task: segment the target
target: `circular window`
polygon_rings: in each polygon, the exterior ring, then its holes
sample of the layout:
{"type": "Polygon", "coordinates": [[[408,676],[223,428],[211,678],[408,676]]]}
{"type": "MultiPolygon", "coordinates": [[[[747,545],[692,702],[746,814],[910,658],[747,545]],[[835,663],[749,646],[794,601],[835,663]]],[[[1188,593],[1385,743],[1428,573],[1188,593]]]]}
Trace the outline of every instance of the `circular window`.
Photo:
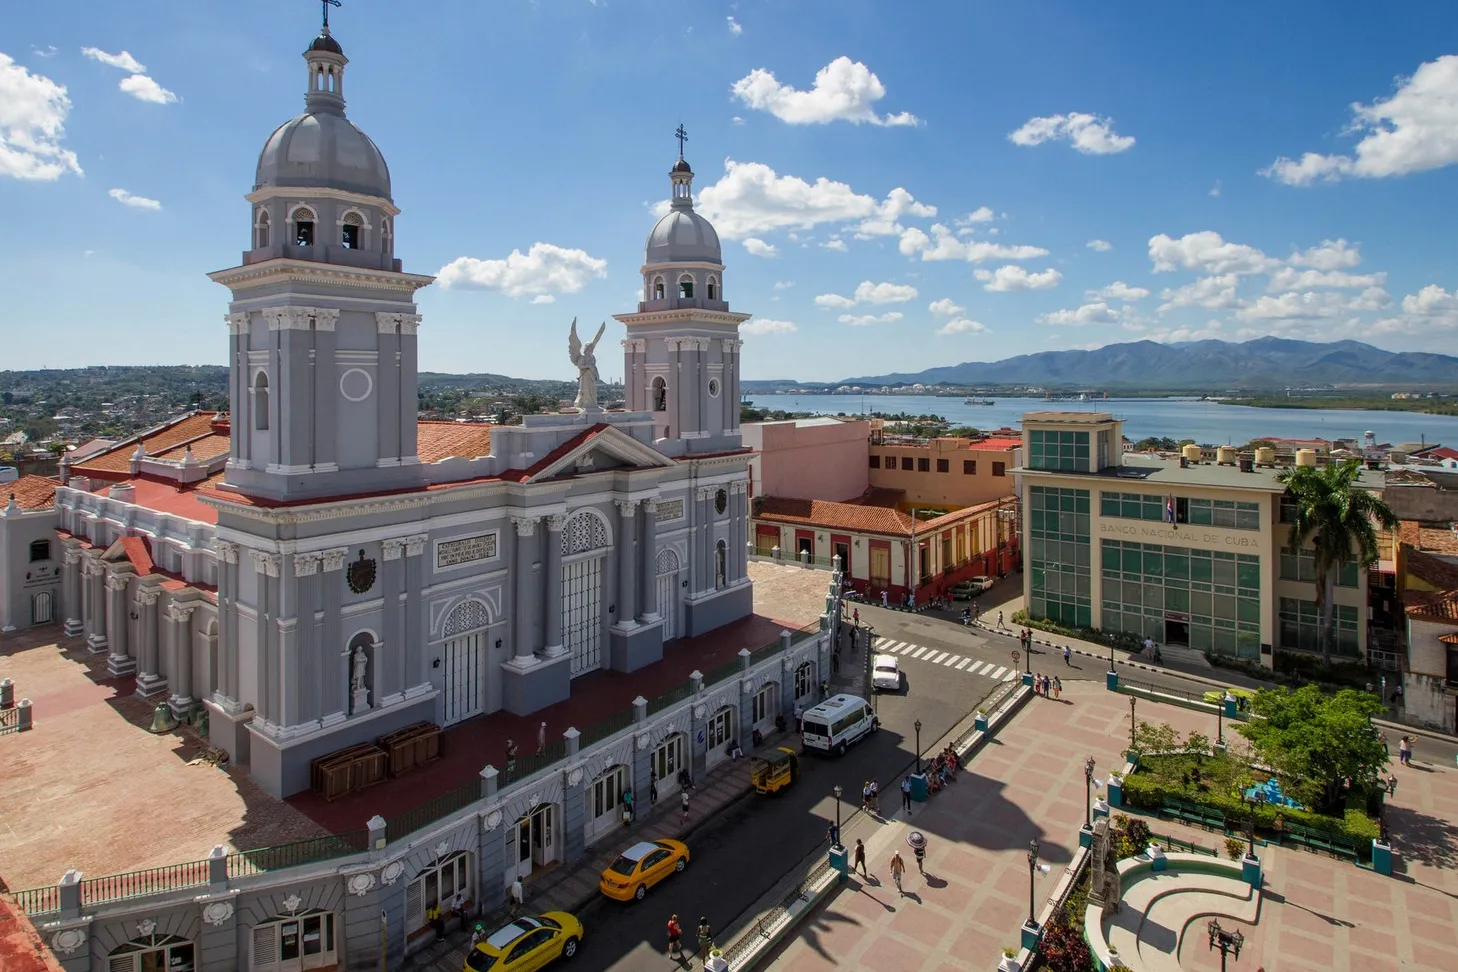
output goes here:
{"type": "Polygon", "coordinates": [[[359,402],[368,398],[372,391],[373,381],[369,373],[363,369],[354,368],[344,371],[340,378],[340,394],[351,402],[359,402]]]}
{"type": "Polygon", "coordinates": [[[718,514],[723,514],[727,507],[728,496],[727,491],[723,489],[719,489],[716,493],[714,499],[715,509],[718,514]]]}
{"type": "Polygon", "coordinates": [[[718,378],[711,378],[708,383],[708,392],[710,396],[716,398],[719,396],[720,388],[720,384],[718,378]]]}

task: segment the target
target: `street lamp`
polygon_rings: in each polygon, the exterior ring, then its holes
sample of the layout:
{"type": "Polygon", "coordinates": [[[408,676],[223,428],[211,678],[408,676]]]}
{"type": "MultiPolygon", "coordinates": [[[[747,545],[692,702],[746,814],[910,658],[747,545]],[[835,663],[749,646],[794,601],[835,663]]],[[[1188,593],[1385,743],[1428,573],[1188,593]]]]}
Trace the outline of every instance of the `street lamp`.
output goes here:
{"type": "Polygon", "coordinates": [[[1238,960],[1243,943],[1243,935],[1238,929],[1234,931],[1226,931],[1220,927],[1218,919],[1212,918],[1207,927],[1210,950],[1219,949],[1222,958],[1221,967],[1222,972],[1226,971],[1226,964],[1227,954],[1232,954],[1238,960]]]}
{"type": "Polygon", "coordinates": [[[1092,783],[1095,767],[1095,761],[1093,757],[1088,757],[1085,762],[1084,767],[1086,787],[1085,810],[1085,829],[1091,829],[1091,818],[1090,814],[1091,804],[1091,791],[1092,783]]]}
{"type": "Polygon", "coordinates": [[[1136,722],[1135,721],[1136,697],[1131,695],[1130,700],[1130,724],[1131,742],[1130,747],[1131,751],[1135,749],[1136,744],[1135,733],[1136,722]]]}
{"type": "Polygon", "coordinates": [[[1225,706],[1225,700],[1229,693],[1222,692],[1221,698],[1217,700],[1217,745],[1223,745],[1223,713],[1225,706]]]}
{"type": "Polygon", "coordinates": [[[1248,834],[1249,846],[1248,856],[1255,858],[1254,844],[1256,825],[1256,808],[1259,803],[1264,801],[1258,788],[1253,794],[1246,799],[1250,807],[1250,822],[1248,834]]]}
{"type": "Polygon", "coordinates": [[[914,722],[914,728],[916,736],[917,760],[917,773],[919,776],[922,772],[922,751],[920,743],[920,733],[923,725],[919,719],[914,722]]]}
{"type": "Polygon", "coordinates": [[[1040,872],[1047,873],[1050,867],[1039,863],[1039,854],[1040,848],[1039,841],[1035,838],[1030,842],[1027,854],[1030,875],[1029,894],[1029,910],[1027,922],[1027,928],[1037,930],[1035,904],[1035,877],[1040,872]]]}
{"type": "Polygon", "coordinates": [[[833,788],[833,792],[836,799],[836,821],[834,833],[833,846],[838,849],[842,847],[841,838],[841,801],[843,790],[840,784],[836,784],[833,788]]]}

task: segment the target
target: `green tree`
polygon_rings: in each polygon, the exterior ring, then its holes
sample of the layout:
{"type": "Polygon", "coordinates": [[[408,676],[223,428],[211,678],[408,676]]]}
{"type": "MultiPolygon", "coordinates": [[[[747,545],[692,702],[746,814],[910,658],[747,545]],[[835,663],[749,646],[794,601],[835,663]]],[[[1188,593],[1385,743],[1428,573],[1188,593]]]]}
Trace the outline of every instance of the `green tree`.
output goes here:
{"type": "Polygon", "coordinates": [[[1273,769],[1298,798],[1325,812],[1341,811],[1346,779],[1365,789],[1373,785],[1388,758],[1369,720],[1385,711],[1381,701],[1372,693],[1348,689],[1327,696],[1315,685],[1308,684],[1295,691],[1283,688],[1261,689],[1251,703],[1255,718],[1236,727],[1236,732],[1251,742],[1258,762],[1273,769]]]}
{"type": "Polygon", "coordinates": [[[1314,551],[1316,602],[1319,615],[1319,635],[1324,665],[1330,665],[1334,636],[1333,620],[1335,584],[1343,565],[1355,558],[1359,570],[1365,570],[1379,559],[1377,523],[1390,530],[1397,526],[1397,516],[1378,494],[1358,485],[1361,468],[1356,459],[1343,463],[1330,463],[1323,467],[1296,466],[1283,471],[1278,478],[1295,501],[1295,519],[1291,525],[1288,546],[1290,553],[1299,553],[1309,540],[1314,551]]]}

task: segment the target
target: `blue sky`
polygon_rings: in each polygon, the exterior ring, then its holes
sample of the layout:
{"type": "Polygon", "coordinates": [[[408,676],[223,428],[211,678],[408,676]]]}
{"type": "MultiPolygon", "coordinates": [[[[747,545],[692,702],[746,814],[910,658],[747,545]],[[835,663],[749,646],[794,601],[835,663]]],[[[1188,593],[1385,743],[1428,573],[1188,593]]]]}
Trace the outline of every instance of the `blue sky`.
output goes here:
{"type": "MultiPolygon", "coordinates": [[[[420,295],[422,369],[568,378],[566,324],[635,309],[643,242],[667,193],[675,125],[684,122],[700,205],[722,234],[730,306],[757,316],[745,326],[745,377],[819,380],[1133,340],[1243,339],[1268,334],[1458,353],[1458,222],[1448,216],[1458,193],[1458,8],[1448,2],[1143,3],[742,0],[738,3],[559,0],[347,1],[330,19],[348,57],[348,116],[377,142],[392,168],[399,255],[409,271],[443,275],[420,295]]],[[[306,0],[77,2],[11,5],[0,33],[0,368],[70,367],[84,364],[223,363],[227,293],[204,273],[237,264],[249,237],[249,191],[258,151],[274,127],[303,109],[303,49],[318,30],[320,4],[306,0]]],[[[603,373],[622,374],[615,353],[603,373]]]]}

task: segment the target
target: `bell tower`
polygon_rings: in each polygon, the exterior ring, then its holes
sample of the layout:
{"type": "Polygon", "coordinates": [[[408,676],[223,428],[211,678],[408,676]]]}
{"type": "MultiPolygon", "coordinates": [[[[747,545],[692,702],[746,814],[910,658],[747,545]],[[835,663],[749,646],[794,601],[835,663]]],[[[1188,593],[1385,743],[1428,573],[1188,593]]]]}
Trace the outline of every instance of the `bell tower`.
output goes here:
{"type": "Polygon", "coordinates": [[[412,295],[434,278],[405,273],[393,250],[395,216],[388,166],[375,143],[346,117],[342,76],[349,61],[329,29],[326,4],[324,25],[303,55],[308,70],[304,112],[275,129],[260,153],[250,203],[250,239],[239,266],[209,274],[233,292],[228,314],[232,448],[225,479],[227,488],[277,502],[411,487],[421,480],[416,449],[418,316],[412,295]]]}
{"type": "Polygon", "coordinates": [[[739,413],[740,347],[738,326],[752,315],[732,312],[725,297],[724,268],[718,235],[707,219],[695,212],[692,193],[693,170],[682,154],[687,135],[681,125],[675,135],[679,140],[679,156],[671,168],[669,208],[650,233],[645,249],[642,298],[636,312],[614,316],[626,326],[624,370],[628,410],[653,413],[656,445],[667,455],[701,454],[740,449],[739,413]]]}

